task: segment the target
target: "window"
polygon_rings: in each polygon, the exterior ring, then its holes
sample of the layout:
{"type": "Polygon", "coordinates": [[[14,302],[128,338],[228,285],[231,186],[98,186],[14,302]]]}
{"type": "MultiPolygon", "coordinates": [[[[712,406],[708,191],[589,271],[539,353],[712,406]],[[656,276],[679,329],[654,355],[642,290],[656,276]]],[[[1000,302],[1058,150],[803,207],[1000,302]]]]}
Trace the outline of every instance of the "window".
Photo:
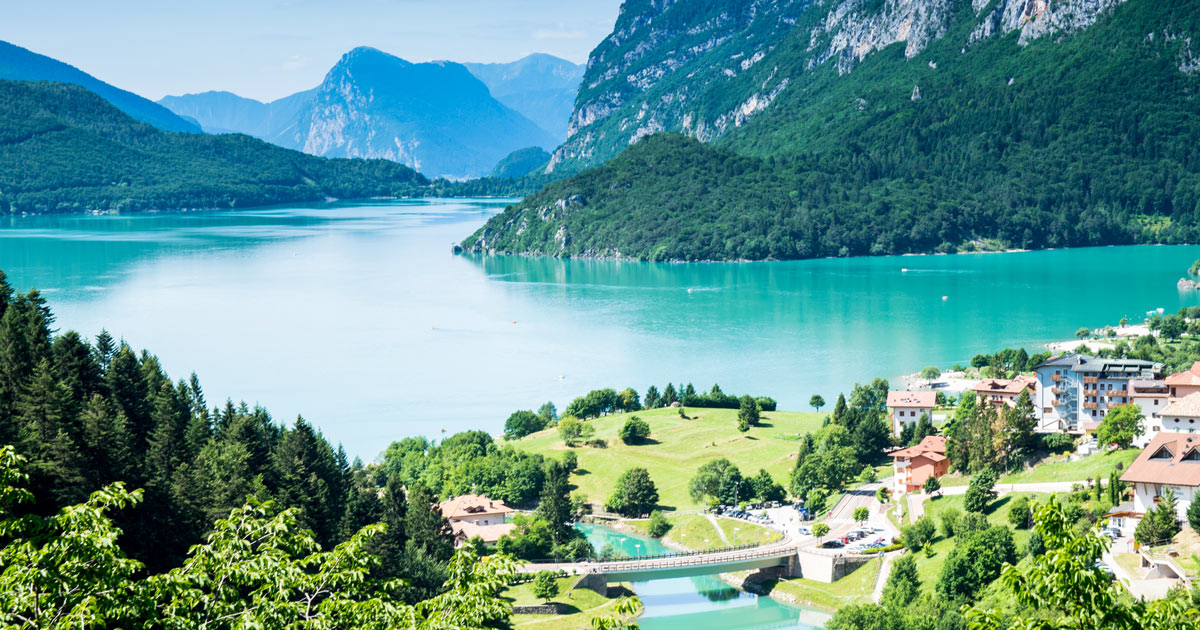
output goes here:
{"type": "Polygon", "coordinates": [[[1050,413],[1053,411],[1051,407],[1046,407],[1043,409],[1043,413],[1049,414],[1050,413]]]}
{"type": "Polygon", "coordinates": [[[1165,446],[1161,446],[1149,459],[1153,460],[1158,459],[1164,459],[1169,460],[1173,458],[1173,453],[1165,446]]]}
{"type": "Polygon", "coordinates": [[[1195,462],[1200,462],[1200,452],[1197,448],[1193,447],[1182,457],[1182,461],[1195,462]]]}

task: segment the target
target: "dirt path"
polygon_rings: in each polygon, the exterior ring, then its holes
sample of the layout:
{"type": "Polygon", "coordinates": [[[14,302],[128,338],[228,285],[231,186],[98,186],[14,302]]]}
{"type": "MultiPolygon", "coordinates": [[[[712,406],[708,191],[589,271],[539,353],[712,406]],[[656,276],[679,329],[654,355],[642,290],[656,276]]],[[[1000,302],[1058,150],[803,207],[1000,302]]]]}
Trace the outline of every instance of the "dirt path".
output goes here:
{"type": "Polygon", "coordinates": [[[724,531],[720,526],[715,516],[711,514],[706,514],[705,516],[716,530],[719,537],[723,544],[728,547],[733,546],[727,538],[724,531]]]}
{"type": "Polygon", "coordinates": [[[881,599],[883,590],[889,577],[894,554],[886,554],[883,558],[881,566],[878,573],[872,596],[874,602],[878,603],[881,599]]]}

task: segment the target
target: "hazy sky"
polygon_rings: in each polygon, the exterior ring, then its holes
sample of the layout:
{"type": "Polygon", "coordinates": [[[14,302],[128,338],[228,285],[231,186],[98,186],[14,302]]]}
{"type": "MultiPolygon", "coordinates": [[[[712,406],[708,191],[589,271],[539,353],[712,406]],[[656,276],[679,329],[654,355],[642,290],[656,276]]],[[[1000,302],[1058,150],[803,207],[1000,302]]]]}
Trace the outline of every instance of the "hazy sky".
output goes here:
{"type": "Polygon", "coordinates": [[[209,0],[182,2],[175,0],[0,0],[0,38],[68,63],[117,86],[156,100],[164,95],[213,90],[226,90],[266,101],[316,86],[339,57],[354,46],[367,45],[411,60],[510,61],[532,52],[546,52],[583,64],[592,48],[611,31],[621,0],[209,0]]]}

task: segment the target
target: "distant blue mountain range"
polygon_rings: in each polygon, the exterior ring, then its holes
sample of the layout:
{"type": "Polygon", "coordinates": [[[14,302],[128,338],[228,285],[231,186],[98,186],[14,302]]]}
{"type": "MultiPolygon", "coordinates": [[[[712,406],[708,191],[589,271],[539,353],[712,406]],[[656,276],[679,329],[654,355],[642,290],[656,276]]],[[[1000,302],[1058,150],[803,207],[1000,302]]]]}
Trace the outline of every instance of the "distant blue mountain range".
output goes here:
{"type": "Polygon", "coordinates": [[[97,94],[131,117],[166,131],[188,132],[201,133],[201,125],[195,121],[184,118],[161,105],[130,92],[120,89],[102,81],[70,65],[7,42],[0,41],[0,79],[19,81],[52,81],[79,85],[97,94]]]}

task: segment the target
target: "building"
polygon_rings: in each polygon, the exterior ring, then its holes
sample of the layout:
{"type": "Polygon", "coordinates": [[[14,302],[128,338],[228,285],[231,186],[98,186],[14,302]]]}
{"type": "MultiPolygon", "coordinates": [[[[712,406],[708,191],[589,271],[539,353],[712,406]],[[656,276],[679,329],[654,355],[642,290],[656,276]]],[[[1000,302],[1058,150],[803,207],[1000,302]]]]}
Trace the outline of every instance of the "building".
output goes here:
{"type": "Polygon", "coordinates": [[[1036,395],[1036,380],[1033,376],[1019,375],[1013,379],[1006,379],[990,378],[979,381],[973,388],[976,395],[997,407],[1004,405],[1014,407],[1017,399],[1023,391],[1028,391],[1031,399],[1036,395]]]}
{"type": "Polygon", "coordinates": [[[1178,519],[1186,521],[1186,512],[1191,503],[1200,493],[1200,435],[1165,431],[1157,434],[1121,476],[1121,480],[1132,485],[1134,497],[1132,508],[1129,512],[1131,522],[1139,520],[1160,501],[1163,492],[1169,488],[1174,491],[1177,502],[1178,519]]]}
{"type": "Polygon", "coordinates": [[[899,435],[905,425],[915,425],[922,415],[927,415],[932,422],[934,408],[936,404],[936,392],[930,391],[889,391],[887,399],[887,404],[894,434],[899,435]]]}
{"type": "Polygon", "coordinates": [[[1036,376],[1034,402],[1039,432],[1062,432],[1080,434],[1084,432],[1084,423],[1099,423],[1111,407],[1134,402],[1130,383],[1134,381],[1153,381],[1161,376],[1163,364],[1133,359],[1106,359],[1077,354],[1067,354],[1050,358],[1034,368],[1036,376]]]}
{"type": "Polygon", "coordinates": [[[924,483],[930,477],[939,478],[948,472],[950,462],[946,454],[946,436],[928,436],[915,446],[895,451],[889,454],[893,458],[894,482],[893,492],[898,495],[921,491],[924,483]]]}
{"type": "Polygon", "coordinates": [[[1137,443],[1143,446],[1151,442],[1159,432],[1168,432],[1184,434],[1195,434],[1200,433],[1200,392],[1192,393],[1181,399],[1175,399],[1164,407],[1153,417],[1147,415],[1145,426],[1145,430],[1137,443]]]}
{"type": "Polygon", "coordinates": [[[1140,407],[1143,415],[1146,419],[1146,433],[1134,444],[1144,447],[1151,437],[1150,432],[1156,433],[1162,429],[1151,427],[1155,424],[1158,414],[1169,404],[1169,388],[1165,380],[1157,379],[1148,380],[1142,379],[1132,379],[1129,384],[1132,402],[1140,407]]]}
{"type": "Polygon", "coordinates": [[[507,522],[508,516],[516,512],[500,501],[496,501],[482,495],[469,494],[452,498],[439,504],[440,512],[449,522],[455,537],[455,547],[476,536],[482,538],[485,543],[494,544],[504,535],[512,531],[515,526],[507,522]]]}
{"type": "Polygon", "coordinates": [[[1179,399],[1184,398],[1194,393],[1200,392],[1200,362],[1195,362],[1187,371],[1181,372],[1167,376],[1164,380],[1166,385],[1169,389],[1169,394],[1172,399],[1179,399]]]}

